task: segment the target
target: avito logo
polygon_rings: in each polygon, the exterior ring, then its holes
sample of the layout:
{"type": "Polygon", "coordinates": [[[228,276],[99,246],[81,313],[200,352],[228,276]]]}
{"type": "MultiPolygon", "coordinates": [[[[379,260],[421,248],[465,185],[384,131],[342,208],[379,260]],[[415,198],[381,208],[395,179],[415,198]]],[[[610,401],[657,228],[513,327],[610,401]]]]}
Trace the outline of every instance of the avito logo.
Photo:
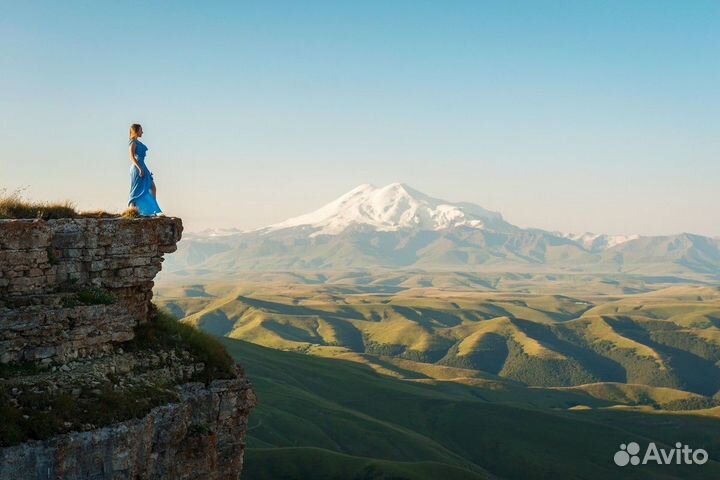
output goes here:
{"type": "Polygon", "coordinates": [[[648,445],[641,459],[640,454],[641,446],[635,442],[631,442],[627,444],[621,444],[619,450],[615,453],[614,458],[615,463],[619,466],[636,465],[652,463],[663,465],[671,464],[682,465],[698,464],[699,465],[705,464],[708,460],[708,454],[706,450],[702,449],[693,449],[679,442],[675,443],[675,448],[668,449],[658,448],[656,444],[652,442],[648,445]]]}

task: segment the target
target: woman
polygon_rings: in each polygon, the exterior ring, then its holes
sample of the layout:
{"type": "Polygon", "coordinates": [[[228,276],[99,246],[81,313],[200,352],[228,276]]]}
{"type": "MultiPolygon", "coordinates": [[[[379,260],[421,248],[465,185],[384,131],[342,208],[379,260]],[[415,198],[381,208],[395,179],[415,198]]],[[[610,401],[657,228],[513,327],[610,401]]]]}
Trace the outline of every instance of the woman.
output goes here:
{"type": "Polygon", "coordinates": [[[141,124],[134,124],[130,126],[130,132],[129,151],[132,164],[131,169],[131,185],[128,206],[136,208],[140,216],[162,216],[163,214],[156,200],[156,187],[151,173],[145,163],[145,157],[148,149],[139,139],[143,134],[143,130],[141,124]]]}

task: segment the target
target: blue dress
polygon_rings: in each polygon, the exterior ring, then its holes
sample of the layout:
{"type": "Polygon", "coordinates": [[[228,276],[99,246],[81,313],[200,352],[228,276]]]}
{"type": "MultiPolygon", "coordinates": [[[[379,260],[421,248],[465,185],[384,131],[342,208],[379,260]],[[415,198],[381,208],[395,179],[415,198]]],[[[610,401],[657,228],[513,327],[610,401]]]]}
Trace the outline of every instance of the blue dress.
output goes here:
{"type": "Polygon", "coordinates": [[[135,142],[136,146],[135,154],[135,158],[143,171],[143,176],[141,177],[136,166],[133,164],[130,171],[131,182],[128,206],[135,206],[138,210],[140,215],[145,216],[149,216],[156,215],[162,212],[152,192],[153,176],[145,163],[145,157],[148,149],[143,143],[138,140],[130,140],[129,144],[135,142]]]}

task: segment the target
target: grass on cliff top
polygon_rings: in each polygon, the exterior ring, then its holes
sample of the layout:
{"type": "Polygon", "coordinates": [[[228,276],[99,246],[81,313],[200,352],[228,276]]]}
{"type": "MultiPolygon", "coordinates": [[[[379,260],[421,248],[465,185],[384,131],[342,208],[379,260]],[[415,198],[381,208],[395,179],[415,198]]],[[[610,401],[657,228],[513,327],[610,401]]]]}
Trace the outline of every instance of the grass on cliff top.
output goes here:
{"type": "Polygon", "coordinates": [[[205,368],[195,379],[207,383],[216,379],[228,379],[236,377],[235,362],[220,342],[211,336],[189,325],[181,323],[167,311],[158,310],[154,317],[148,322],[137,327],[135,331],[135,338],[130,343],[130,349],[140,350],[162,348],[188,349],[196,361],[205,363],[205,368]]]}
{"type": "MultiPolygon", "coordinates": [[[[74,203],[68,200],[55,202],[42,202],[29,200],[24,197],[21,190],[17,190],[10,192],[5,189],[0,188],[0,219],[41,219],[45,220],[73,218],[116,218],[122,215],[101,210],[78,212],[74,203]]],[[[123,218],[134,218],[127,216],[123,213],[123,218]]]]}
{"type": "Polygon", "coordinates": [[[69,201],[59,202],[40,202],[30,201],[24,198],[21,190],[10,192],[4,189],[0,189],[0,219],[32,219],[39,218],[47,220],[61,218],[74,218],[79,215],[73,203],[69,201]]]}

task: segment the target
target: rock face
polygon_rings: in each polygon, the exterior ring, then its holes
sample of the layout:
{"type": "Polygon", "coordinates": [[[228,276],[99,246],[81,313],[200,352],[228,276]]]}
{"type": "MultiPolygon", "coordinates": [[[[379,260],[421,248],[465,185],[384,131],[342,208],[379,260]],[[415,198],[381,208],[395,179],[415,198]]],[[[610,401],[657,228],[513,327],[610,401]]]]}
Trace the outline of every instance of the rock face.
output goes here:
{"type": "MultiPolygon", "coordinates": [[[[151,300],[154,276],[160,271],[163,255],[174,251],[182,233],[182,220],[175,218],[121,219],[117,218],[56,220],[0,220],[0,367],[0,411],[22,416],[27,398],[36,403],[59,396],[73,402],[93,402],[97,410],[100,395],[113,395],[134,406],[136,401],[124,395],[143,387],[167,396],[121,423],[91,423],[86,418],[64,418],[64,429],[53,430],[55,436],[30,437],[44,439],[15,444],[28,436],[13,441],[0,439],[0,455],[0,480],[39,479],[238,479],[241,473],[248,416],[256,402],[253,390],[240,367],[229,366],[225,375],[206,384],[193,381],[207,366],[181,346],[126,351],[138,330],[155,325],[148,322],[154,310],[151,300]],[[33,363],[31,371],[22,369],[33,363]]],[[[39,414],[50,415],[50,410],[43,406],[39,414]]]]}
{"type": "Polygon", "coordinates": [[[65,360],[105,349],[110,343],[132,339],[134,326],[146,320],[151,309],[153,279],[160,270],[164,254],[175,251],[182,234],[182,221],[176,218],[149,218],[128,220],[116,218],[100,219],[83,218],[44,221],[38,220],[0,220],[0,362],[44,360],[65,360]],[[86,305],[75,299],[82,294],[97,295],[97,291],[106,292],[114,303],[86,305]]]}
{"type": "Polygon", "coordinates": [[[0,450],[0,480],[34,479],[42,480],[59,479],[178,479],[238,479],[241,473],[244,448],[243,438],[246,430],[249,411],[255,404],[255,395],[240,373],[237,380],[216,380],[207,387],[201,384],[188,384],[178,387],[181,402],[155,408],[146,417],[91,431],[60,435],[43,442],[36,441],[0,450]]]}

